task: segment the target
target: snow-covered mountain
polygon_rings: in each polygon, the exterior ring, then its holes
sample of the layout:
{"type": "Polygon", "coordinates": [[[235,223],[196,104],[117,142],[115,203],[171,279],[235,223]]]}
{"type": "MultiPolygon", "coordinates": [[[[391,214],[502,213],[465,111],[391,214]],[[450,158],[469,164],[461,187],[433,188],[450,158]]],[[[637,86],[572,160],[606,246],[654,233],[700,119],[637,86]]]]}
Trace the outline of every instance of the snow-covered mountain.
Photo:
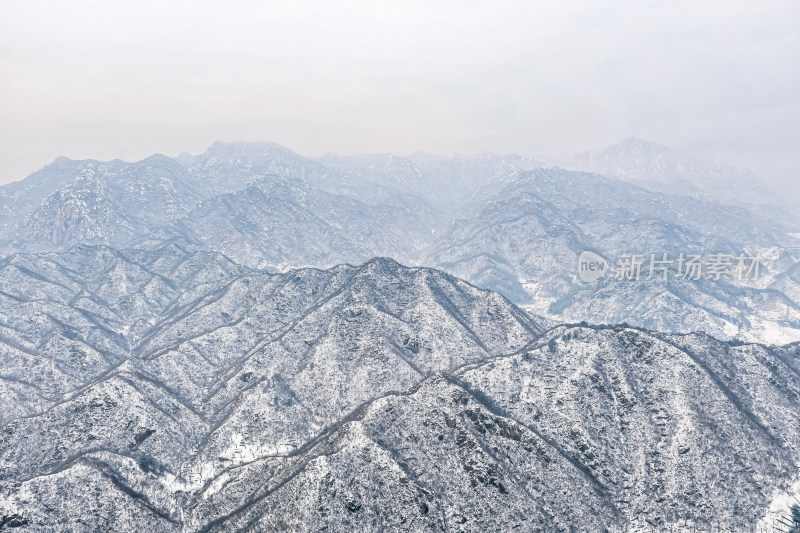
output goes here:
{"type": "Polygon", "coordinates": [[[456,221],[429,249],[424,263],[434,265],[483,287],[499,291],[536,312],[564,322],[626,323],[669,332],[704,331],[715,336],[778,343],[800,340],[800,308],[791,278],[799,258],[795,252],[785,252],[781,261],[776,260],[770,247],[798,245],[790,228],[756,216],[745,209],[680,196],[657,193],[605,176],[550,168],[525,172],[499,190],[472,217],[456,221]],[[669,254],[673,259],[682,253],[740,255],[745,251],[763,256],[762,284],[699,280],[649,279],[615,281],[610,275],[594,284],[582,283],[577,274],[577,257],[583,250],[592,250],[611,261],[624,254],[669,254]]]}
{"type": "Polygon", "coordinates": [[[330,266],[343,262],[359,263],[374,256],[387,255],[412,263],[446,223],[445,215],[420,197],[323,167],[317,162],[270,143],[217,143],[199,157],[182,156],[175,160],[157,155],[134,164],[117,161],[109,163],[59,161],[24,181],[33,192],[19,202],[18,183],[0,188],[0,200],[6,198],[5,210],[17,212],[16,218],[10,216],[7,229],[0,237],[6,253],[66,250],[77,244],[104,244],[124,248],[152,238],[195,240],[210,249],[224,253],[247,265],[280,267],[303,266],[330,266]]]}
{"type": "Polygon", "coordinates": [[[799,422],[790,405],[797,399],[798,344],[773,350],[759,345],[721,343],[702,334],[662,335],[624,327],[578,327],[559,327],[545,334],[529,351],[459,371],[460,381],[478,397],[485,397],[497,414],[513,418],[520,426],[534,428],[547,442],[560,443],[561,450],[582,468],[630,530],[671,529],[683,530],[738,531],[751,530],[757,516],[782,483],[768,480],[795,471],[799,422]],[[719,506],[712,502],[721,500],[729,503],[719,506]]]}
{"type": "MultiPolygon", "coordinates": [[[[78,161],[63,157],[59,157],[49,165],[21,180],[0,187],[0,224],[5,238],[19,224],[24,222],[25,216],[34,211],[42,202],[45,198],[54,192],[69,185],[80,175],[81,171],[91,166],[104,165],[96,161],[78,161]]],[[[105,164],[110,167],[119,167],[125,164],[120,161],[113,161],[105,164]]]]}
{"type": "MultiPolygon", "coordinates": [[[[13,240],[12,250],[39,251],[68,248],[76,244],[113,244],[117,246],[128,246],[156,228],[170,223],[187,214],[202,196],[186,169],[172,159],[156,155],[134,164],[83,162],[77,165],[59,164],[66,176],[77,173],[67,185],[52,192],[8,235],[7,240],[13,240]]],[[[45,192],[42,183],[38,192],[45,192]]]]}
{"type": "Polygon", "coordinates": [[[11,256],[0,265],[0,345],[3,359],[0,434],[0,522],[28,531],[478,531],[483,530],[614,531],[663,526],[736,529],[753,524],[766,512],[774,493],[788,487],[798,474],[800,434],[800,348],[719,342],[704,335],[665,335],[624,327],[559,326],[552,329],[496,293],[481,290],[438,270],[404,267],[390,259],[374,259],[361,265],[274,273],[236,265],[222,255],[191,249],[178,240],[152,249],[117,250],[106,246],[78,246],[69,252],[11,256]]]}
{"type": "MultiPolygon", "coordinates": [[[[306,157],[273,143],[216,143],[199,156],[152,157],[138,163],[59,160],[21,182],[0,188],[5,228],[0,237],[6,255],[16,252],[66,251],[76,244],[104,244],[119,248],[155,246],[178,239],[196,249],[217,252],[249,267],[282,270],[305,266],[327,268],[340,263],[361,263],[375,256],[390,256],[406,264],[436,267],[502,294],[558,321],[630,324],[672,332],[704,331],[717,337],[776,343],[800,340],[800,303],[791,273],[797,262],[798,226],[776,209],[760,215],[746,205],[732,205],[680,185],[672,194],[632,184],[631,180],[661,189],[678,173],[696,185],[720,191],[717,181],[730,178],[729,171],[639,139],[629,139],[580,163],[609,175],[537,167],[538,162],[517,156],[439,157],[421,153],[406,157],[379,155],[306,157]],[[611,260],[623,253],[757,253],[765,256],[765,283],[616,283],[609,279],[588,285],[577,280],[576,256],[589,249],[611,260]]],[[[749,174],[738,181],[743,188],[749,183],[749,174]]]]}
{"type": "Polygon", "coordinates": [[[260,178],[244,189],[215,197],[200,204],[187,216],[167,229],[188,239],[200,242],[203,246],[223,253],[236,261],[252,266],[270,266],[281,268],[302,265],[326,267],[345,262],[360,263],[377,255],[388,255],[407,262],[414,260],[431,239],[431,224],[439,214],[422,203],[415,208],[403,204],[371,206],[349,196],[328,193],[298,180],[270,177],[260,178]]]}
{"type": "Polygon", "coordinates": [[[768,346],[715,340],[704,334],[777,344],[800,339],[800,274],[795,227],[705,197],[659,193],[615,177],[537,166],[524,158],[336,157],[309,159],[273,144],[218,143],[200,156],[152,157],[138,163],[58,160],[39,174],[3,189],[6,258],[0,264],[0,525],[34,531],[407,531],[729,529],[749,528],[793,488],[800,464],[800,345],[768,346]],[[750,282],[602,279],[588,285],[577,278],[576,256],[587,249],[610,259],[621,253],[762,253],[763,276],[750,282]],[[622,326],[555,326],[553,322],[630,323],[671,335],[622,326]],[[475,287],[492,288],[550,319],[531,316],[499,294],[475,287]],[[441,269],[408,268],[376,254],[441,269]]]}
{"type": "Polygon", "coordinates": [[[250,143],[238,142],[225,143],[216,142],[204,152],[196,156],[185,154],[176,158],[208,193],[209,197],[242,190],[258,179],[271,176],[302,182],[310,186],[333,194],[351,197],[369,205],[387,205],[397,207],[426,208],[426,202],[417,194],[415,188],[405,187],[405,184],[385,179],[376,179],[376,174],[367,172],[365,177],[338,166],[326,165],[319,160],[303,156],[275,143],[255,142],[250,143]],[[391,186],[400,184],[400,188],[391,186]]]}

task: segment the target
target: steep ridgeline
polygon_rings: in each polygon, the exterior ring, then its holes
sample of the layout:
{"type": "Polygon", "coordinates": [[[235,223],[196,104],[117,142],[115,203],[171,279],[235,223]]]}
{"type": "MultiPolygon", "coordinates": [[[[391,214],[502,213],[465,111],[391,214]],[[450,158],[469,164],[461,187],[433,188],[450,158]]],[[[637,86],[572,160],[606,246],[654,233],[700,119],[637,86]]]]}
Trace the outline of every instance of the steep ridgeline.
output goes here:
{"type": "Polygon", "coordinates": [[[369,403],[305,448],[300,456],[255,461],[242,470],[228,472],[214,484],[220,490],[196,502],[203,515],[224,508],[208,526],[197,520],[192,526],[203,531],[275,530],[388,531],[647,531],[660,528],[742,531],[752,529],[775,492],[797,476],[800,421],[797,409],[800,398],[800,346],[772,349],[757,345],[729,345],[704,336],[664,336],[627,328],[557,327],[526,351],[463,368],[454,374],[438,373],[403,394],[392,394],[369,403]],[[225,507],[233,495],[238,505],[225,507]],[[259,479],[257,489],[245,488],[259,479]]]}
{"type": "Polygon", "coordinates": [[[78,247],[69,253],[14,256],[0,266],[3,365],[3,419],[0,423],[0,524],[12,524],[22,531],[340,531],[623,530],[630,525],[687,524],[739,527],[759,519],[772,493],[796,477],[800,434],[800,363],[797,345],[780,348],[722,343],[704,336],[669,336],[625,328],[558,327],[545,333],[540,324],[496,293],[479,290],[442,272],[376,259],[362,265],[272,273],[240,267],[218,255],[192,251],[177,242],[156,249],[118,251],[105,247],[78,247]]]}
{"type": "Polygon", "coordinates": [[[553,443],[587,475],[628,528],[646,530],[672,527],[685,530],[738,531],[750,530],[776,490],[797,473],[800,420],[797,409],[800,398],[800,345],[771,349],[760,345],[722,343],[700,333],[685,336],[656,334],[630,328],[560,327],[551,330],[529,351],[459,371],[458,380],[498,416],[509,417],[553,443]]]}
{"type": "Polygon", "coordinates": [[[0,263],[0,358],[2,365],[0,376],[0,422],[43,411],[71,392],[123,365],[132,355],[139,339],[154,329],[180,298],[195,299],[219,290],[250,271],[217,254],[204,252],[189,253],[175,243],[152,252],[141,250],[118,251],[104,246],[80,246],[67,253],[34,255],[14,255],[0,263]]]}
{"type": "Polygon", "coordinates": [[[482,291],[435,270],[405,268],[390,260],[373,260],[360,267],[340,266],[327,271],[307,269],[275,274],[239,267],[215,254],[186,252],[177,243],[152,251],[83,247],[66,254],[11,257],[2,265],[3,373],[0,377],[4,407],[0,443],[1,514],[10,517],[9,504],[38,530],[79,530],[82,523],[115,528],[129,518],[131,531],[150,530],[139,520],[155,520],[152,530],[163,530],[159,515],[169,523],[188,508],[187,496],[207,489],[207,483],[225,471],[258,458],[293,453],[367,401],[413,387],[430,374],[520,350],[542,333],[538,324],[499,295],[482,291]],[[97,496],[97,516],[81,503],[97,496]],[[139,486],[158,474],[160,488],[139,486]],[[31,493],[37,503],[24,503],[31,493]]]}

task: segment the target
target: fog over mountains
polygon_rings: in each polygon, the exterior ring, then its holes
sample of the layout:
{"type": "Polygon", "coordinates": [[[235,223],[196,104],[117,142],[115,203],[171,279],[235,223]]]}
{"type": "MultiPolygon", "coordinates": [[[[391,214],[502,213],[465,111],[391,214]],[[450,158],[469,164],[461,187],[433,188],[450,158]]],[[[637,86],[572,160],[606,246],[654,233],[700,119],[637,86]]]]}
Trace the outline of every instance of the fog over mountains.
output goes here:
{"type": "Polygon", "coordinates": [[[595,154],[584,154],[557,166],[517,156],[440,157],[427,154],[305,157],[272,143],[216,143],[201,155],[153,156],[136,163],[60,159],[21,181],[0,187],[0,528],[24,531],[646,531],[655,528],[752,531],[793,488],[800,463],[800,228],[798,213],[744,170],[704,161],[639,139],[629,139],[595,154]],[[578,276],[578,255],[589,249],[613,264],[623,254],[746,254],[760,259],[758,276],[688,279],[642,275],[637,281],[608,275],[588,284],[578,276]]]}
{"type": "Polygon", "coordinates": [[[78,244],[104,244],[123,249],[180,239],[199,249],[219,252],[235,262],[254,268],[286,269],[305,266],[326,268],[342,263],[359,264],[375,256],[391,257],[404,264],[440,268],[483,288],[499,291],[512,301],[557,321],[617,324],[621,322],[666,332],[703,331],[720,338],[775,343],[800,340],[800,319],[796,265],[800,243],[800,221],[746,171],[710,163],[634,138],[597,153],[578,157],[574,167],[596,169],[600,174],[549,167],[519,156],[439,157],[428,155],[307,158],[271,143],[217,143],[199,156],[153,156],[137,163],[58,160],[22,181],[1,188],[4,253],[62,251],[78,244]],[[590,286],[578,280],[576,259],[582,250],[593,250],[612,263],[622,254],[703,254],[758,255],[762,261],[758,279],[689,283],[676,279],[617,283],[610,275],[590,286]]]}

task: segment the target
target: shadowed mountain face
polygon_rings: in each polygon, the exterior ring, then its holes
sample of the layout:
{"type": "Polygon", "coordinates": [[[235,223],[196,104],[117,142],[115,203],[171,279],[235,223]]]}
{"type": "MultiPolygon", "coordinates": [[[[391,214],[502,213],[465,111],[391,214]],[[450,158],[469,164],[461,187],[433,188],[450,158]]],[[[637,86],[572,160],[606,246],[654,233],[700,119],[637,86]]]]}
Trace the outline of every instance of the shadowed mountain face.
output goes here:
{"type": "Polygon", "coordinates": [[[79,247],[67,253],[13,256],[0,265],[2,375],[0,435],[0,516],[31,531],[362,531],[594,530],[690,524],[733,528],[758,520],[774,492],[795,476],[800,440],[800,355],[797,345],[781,348],[723,343],[703,335],[673,336],[626,328],[559,327],[549,330],[496,293],[483,291],[437,270],[405,267],[383,258],[362,265],[272,273],[239,266],[218,254],[193,251],[178,242],[150,250],[79,247]]]}

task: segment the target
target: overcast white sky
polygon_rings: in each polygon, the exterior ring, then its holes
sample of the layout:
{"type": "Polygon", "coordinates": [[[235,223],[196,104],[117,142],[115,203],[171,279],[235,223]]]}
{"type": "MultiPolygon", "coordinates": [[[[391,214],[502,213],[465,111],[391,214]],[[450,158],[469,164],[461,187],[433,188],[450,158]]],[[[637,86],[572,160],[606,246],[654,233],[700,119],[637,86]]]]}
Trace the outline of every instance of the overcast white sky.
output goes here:
{"type": "Polygon", "coordinates": [[[434,153],[515,152],[530,156],[557,155],[602,147],[632,135],[750,167],[774,185],[800,188],[800,29],[800,3],[796,0],[701,1],[583,0],[569,2],[512,0],[423,2],[415,0],[155,2],[0,0],[0,183],[20,179],[60,155],[82,158],[137,160],[153,153],[199,152],[216,140],[274,140],[304,154],[429,151],[434,153]]]}

